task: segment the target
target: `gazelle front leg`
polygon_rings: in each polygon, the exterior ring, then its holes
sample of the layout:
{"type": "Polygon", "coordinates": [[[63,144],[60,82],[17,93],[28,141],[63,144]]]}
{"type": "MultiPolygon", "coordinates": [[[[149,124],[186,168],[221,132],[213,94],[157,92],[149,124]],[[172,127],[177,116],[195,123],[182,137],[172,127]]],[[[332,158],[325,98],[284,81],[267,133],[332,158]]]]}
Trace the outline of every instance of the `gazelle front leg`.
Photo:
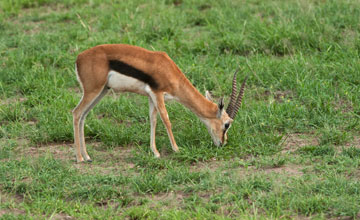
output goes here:
{"type": "MultiPolygon", "coordinates": [[[[145,90],[148,94],[152,102],[156,109],[160,114],[161,119],[165,126],[172,146],[172,149],[176,152],[180,151],[179,150],[174,138],[171,128],[171,125],[170,120],[169,120],[167,111],[165,107],[164,97],[164,93],[162,92],[155,93],[149,88],[151,87],[146,87],[145,90]]],[[[155,144],[155,139],[154,142],[155,144]]]]}
{"type": "Polygon", "coordinates": [[[169,119],[167,111],[165,105],[164,99],[164,95],[161,91],[161,93],[158,93],[154,96],[156,96],[156,100],[155,104],[160,114],[161,119],[165,126],[171,143],[172,149],[176,152],[180,151],[179,150],[174,138],[171,127],[171,123],[169,119]]]}
{"type": "Polygon", "coordinates": [[[149,97],[149,112],[151,129],[150,136],[150,147],[153,152],[155,157],[158,158],[160,157],[160,155],[157,149],[156,150],[155,135],[156,131],[157,115],[157,110],[153,102],[151,97],[149,97]]]}

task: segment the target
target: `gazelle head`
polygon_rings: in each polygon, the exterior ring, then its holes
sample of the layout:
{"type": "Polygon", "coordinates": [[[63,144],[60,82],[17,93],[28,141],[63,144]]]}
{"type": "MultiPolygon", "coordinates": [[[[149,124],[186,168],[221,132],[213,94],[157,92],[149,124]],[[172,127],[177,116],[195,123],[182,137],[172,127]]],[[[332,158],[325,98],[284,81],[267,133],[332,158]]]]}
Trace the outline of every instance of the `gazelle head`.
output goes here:
{"type": "MultiPolygon", "coordinates": [[[[247,78],[247,76],[241,85],[240,92],[236,98],[237,92],[237,82],[236,77],[238,70],[237,70],[234,75],[232,83],[232,91],[229,104],[225,111],[224,106],[224,98],[221,98],[218,103],[218,108],[216,118],[211,119],[206,121],[205,123],[215,145],[218,146],[225,145],[227,140],[227,132],[231,126],[241,105],[242,99],[244,93],[245,85],[247,78]]],[[[206,98],[210,100],[212,99],[210,93],[206,90],[206,98]]]]}

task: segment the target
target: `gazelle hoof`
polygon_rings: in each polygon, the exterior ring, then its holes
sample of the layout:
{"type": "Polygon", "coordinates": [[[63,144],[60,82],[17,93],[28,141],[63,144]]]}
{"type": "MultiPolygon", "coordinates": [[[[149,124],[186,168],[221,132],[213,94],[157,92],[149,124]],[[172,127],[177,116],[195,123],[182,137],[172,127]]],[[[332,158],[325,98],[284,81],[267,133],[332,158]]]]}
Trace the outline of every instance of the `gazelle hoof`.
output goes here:
{"type": "Polygon", "coordinates": [[[84,162],[84,159],[83,158],[79,158],[75,157],[75,159],[76,163],[80,163],[84,162]]]}

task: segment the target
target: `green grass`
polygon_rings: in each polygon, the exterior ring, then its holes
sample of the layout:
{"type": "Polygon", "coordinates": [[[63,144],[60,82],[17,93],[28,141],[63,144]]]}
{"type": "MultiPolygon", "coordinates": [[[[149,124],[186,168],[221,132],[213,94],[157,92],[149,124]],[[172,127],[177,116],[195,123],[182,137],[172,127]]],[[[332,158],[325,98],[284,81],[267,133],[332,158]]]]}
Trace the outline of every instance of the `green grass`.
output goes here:
{"type": "Polygon", "coordinates": [[[51,0],[2,0],[0,4],[0,219],[284,219],[303,218],[318,219],[341,218],[360,219],[360,61],[360,28],[358,21],[360,14],[360,2],[355,0],[298,0],[196,1],[192,0],[134,1],[67,0],[62,2],[51,0]],[[175,102],[167,104],[175,138],[180,148],[179,154],[172,152],[165,128],[159,119],[157,131],[157,146],[163,158],[154,159],[149,146],[150,129],[147,98],[131,94],[108,94],[90,113],[86,122],[85,133],[92,164],[76,164],[72,146],[73,134],[71,110],[77,105],[81,95],[74,71],[74,64],[77,54],[90,47],[106,43],[125,43],[167,52],[189,79],[203,93],[208,89],[217,97],[231,94],[230,81],[236,68],[240,67],[240,79],[249,76],[243,104],[229,133],[228,145],[220,148],[213,146],[206,129],[193,113],[175,102]]]}

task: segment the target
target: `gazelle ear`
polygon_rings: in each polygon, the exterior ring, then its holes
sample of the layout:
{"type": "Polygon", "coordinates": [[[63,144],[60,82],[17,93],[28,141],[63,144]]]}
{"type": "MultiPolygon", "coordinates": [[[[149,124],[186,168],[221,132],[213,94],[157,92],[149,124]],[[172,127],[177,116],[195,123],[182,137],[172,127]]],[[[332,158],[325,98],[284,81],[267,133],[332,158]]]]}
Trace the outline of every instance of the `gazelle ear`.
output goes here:
{"type": "Polygon", "coordinates": [[[209,91],[207,90],[206,89],[205,96],[206,98],[211,101],[213,100],[211,95],[209,91]]]}
{"type": "Polygon", "coordinates": [[[222,97],[219,101],[218,105],[218,109],[217,116],[219,119],[221,117],[222,113],[224,110],[224,97],[222,97]]]}

